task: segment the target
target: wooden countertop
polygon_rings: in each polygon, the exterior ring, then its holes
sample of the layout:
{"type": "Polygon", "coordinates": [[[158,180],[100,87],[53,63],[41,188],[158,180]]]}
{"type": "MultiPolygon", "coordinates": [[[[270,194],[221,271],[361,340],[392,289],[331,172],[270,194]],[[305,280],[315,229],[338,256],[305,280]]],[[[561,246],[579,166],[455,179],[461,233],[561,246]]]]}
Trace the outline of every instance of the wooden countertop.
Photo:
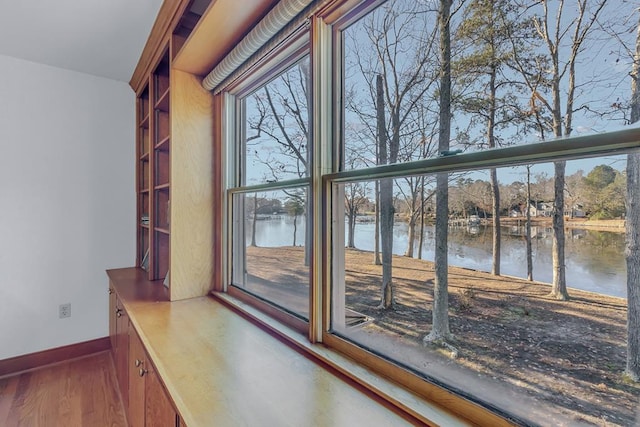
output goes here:
{"type": "Polygon", "coordinates": [[[138,268],[123,268],[107,270],[107,274],[119,297],[127,309],[140,304],[160,302],[161,301],[169,301],[168,289],[162,284],[162,280],[156,281],[149,281],[147,278],[147,272],[138,268]]]}
{"type": "MultiPolygon", "coordinates": [[[[212,297],[203,297],[171,302],[165,301],[155,291],[153,282],[137,282],[137,269],[109,270],[109,277],[181,417],[187,426],[392,426],[414,425],[415,421],[407,420],[384,404],[334,374],[302,353],[294,349],[212,297]],[[148,286],[140,291],[130,287],[148,286]]],[[[460,421],[436,410],[434,417],[439,424],[460,425],[460,421]]]]}

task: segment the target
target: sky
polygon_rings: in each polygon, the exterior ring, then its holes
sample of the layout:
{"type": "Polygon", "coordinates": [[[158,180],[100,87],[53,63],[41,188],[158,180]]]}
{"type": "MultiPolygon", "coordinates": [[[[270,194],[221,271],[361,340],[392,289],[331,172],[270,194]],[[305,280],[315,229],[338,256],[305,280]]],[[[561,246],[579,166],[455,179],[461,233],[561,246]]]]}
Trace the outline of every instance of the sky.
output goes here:
{"type": "MultiPolygon", "coordinates": [[[[630,58],[621,46],[632,46],[635,37],[634,24],[636,2],[610,0],[607,8],[603,10],[597,33],[583,45],[577,65],[576,100],[572,136],[585,135],[611,131],[625,126],[620,113],[611,106],[618,103],[624,104],[628,101],[630,90],[629,71],[631,67],[630,58]],[[616,30],[624,29],[619,40],[602,31],[609,28],[610,21],[618,24],[616,30]]],[[[361,103],[361,111],[369,114],[368,119],[359,117],[348,107],[345,113],[347,127],[364,131],[372,125],[373,104],[367,80],[363,76],[362,70],[370,78],[372,69],[380,69],[374,46],[366,29],[366,24],[372,22],[379,26],[390,23],[383,18],[383,8],[377,11],[373,21],[367,16],[345,30],[345,86],[348,90],[343,96],[345,102],[361,103]]],[[[422,49],[429,49],[428,43],[420,43],[421,49],[417,49],[415,40],[423,33],[432,36],[435,14],[423,14],[409,13],[400,16],[395,24],[378,33],[385,36],[394,52],[400,80],[410,74],[422,49]],[[394,38],[394,30],[401,32],[394,38]]],[[[249,159],[247,169],[248,183],[264,182],[272,173],[271,169],[278,160],[277,145],[263,135],[261,139],[253,141],[248,152],[249,159]]],[[[570,175],[579,170],[589,171],[599,164],[607,164],[621,171],[625,167],[623,157],[601,157],[568,162],[566,174],[570,175]]],[[[472,117],[457,110],[453,115],[451,149],[460,148],[456,138],[458,129],[467,129],[472,117]]],[[[532,132],[516,138],[515,128],[511,127],[500,131],[503,140],[515,140],[518,145],[540,142],[539,136],[532,132]]],[[[523,179],[524,167],[518,168],[504,168],[499,171],[499,179],[503,184],[523,179]]],[[[429,7],[431,1],[415,2],[408,0],[399,0],[394,4],[390,4],[396,12],[406,7],[429,7]]],[[[291,136],[298,131],[291,115],[284,112],[284,105],[281,101],[277,106],[291,136]]],[[[564,29],[577,16],[573,2],[568,1],[561,25],[564,29]]],[[[350,139],[352,135],[347,131],[347,145],[352,144],[355,152],[369,158],[370,163],[374,163],[375,155],[372,151],[368,154],[350,139]]],[[[433,102],[429,106],[426,101],[421,103],[429,110],[432,129],[438,114],[433,102]]],[[[553,168],[551,163],[534,166],[534,173],[544,172],[552,176],[553,168]]],[[[473,138],[481,138],[485,131],[480,125],[470,130],[473,138]]],[[[518,93],[522,105],[526,106],[531,96],[530,92],[518,93]]],[[[562,102],[566,103],[567,81],[566,76],[561,84],[562,102]]],[[[558,1],[548,1],[551,11],[550,16],[555,16],[558,1]]],[[[437,82],[425,93],[433,99],[437,91],[437,82]]],[[[255,107],[248,106],[246,115],[256,117],[257,111],[255,107]]],[[[561,57],[568,55],[566,38],[560,50],[561,57]]],[[[504,78],[513,78],[513,72],[505,69],[504,78]]],[[[465,150],[479,150],[484,148],[464,146],[465,150]]],[[[478,179],[485,179],[486,173],[477,172],[478,179]]],[[[282,174],[279,180],[284,177],[295,178],[295,174],[282,174]]],[[[374,146],[372,138],[368,140],[369,149],[374,146]]],[[[549,93],[542,93],[543,97],[549,99],[549,93]]],[[[541,12],[539,5],[535,12],[541,12]]]]}

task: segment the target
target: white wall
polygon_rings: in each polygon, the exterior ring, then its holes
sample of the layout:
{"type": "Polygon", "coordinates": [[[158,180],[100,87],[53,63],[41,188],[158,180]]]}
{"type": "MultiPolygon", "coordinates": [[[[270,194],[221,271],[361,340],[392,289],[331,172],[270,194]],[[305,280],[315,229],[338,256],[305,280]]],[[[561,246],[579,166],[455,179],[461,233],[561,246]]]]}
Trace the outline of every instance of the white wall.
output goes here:
{"type": "Polygon", "coordinates": [[[108,336],[108,302],[106,269],[133,265],[135,254],[134,134],[135,96],[126,83],[0,56],[0,360],[6,358],[108,336]],[[58,305],[71,302],[71,318],[58,319],[58,305]]]}

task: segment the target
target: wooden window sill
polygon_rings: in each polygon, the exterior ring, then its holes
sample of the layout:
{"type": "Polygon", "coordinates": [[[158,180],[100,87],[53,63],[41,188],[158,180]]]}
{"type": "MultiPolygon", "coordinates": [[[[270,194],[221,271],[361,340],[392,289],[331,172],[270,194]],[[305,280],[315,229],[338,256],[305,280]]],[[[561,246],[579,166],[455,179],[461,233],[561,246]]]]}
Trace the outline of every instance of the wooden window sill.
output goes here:
{"type": "Polygon", "coordinates": [[[283,324],[248,304],[221,292],[215,292],[213,296],[259,325],[269,333],[273,334],[300,352],[325,365],[329,370],[333,370],[364,389],[369,390],[386,402],[390,402],[393,406],[413,415],[417,419],[431,425],[454,426],[468,426],[467,422],[456,417],[436,405],[430,403],[421,397],[378,374],[349,358],[321,344],[310,343],[307,337],[294,329],[283,324]]]}
{"type": "Polygon", "coordinates": [[[227,296],[203,297],[171,302],[156,298],[135,299],[139,293],[119,284],[109,275],[140,338],[181,418],[186,426],[229,425],[339,425],[396,426],[417,424],[417,419],[374,396],[363,387],[345,378],[361,377],[390,396],[392,402],[402,402],[401,407],[410,409],[434,425],[467,425],[458,419],[321,345],[311,344],[301,334],[275,322],[249,306],[227,296]]]}

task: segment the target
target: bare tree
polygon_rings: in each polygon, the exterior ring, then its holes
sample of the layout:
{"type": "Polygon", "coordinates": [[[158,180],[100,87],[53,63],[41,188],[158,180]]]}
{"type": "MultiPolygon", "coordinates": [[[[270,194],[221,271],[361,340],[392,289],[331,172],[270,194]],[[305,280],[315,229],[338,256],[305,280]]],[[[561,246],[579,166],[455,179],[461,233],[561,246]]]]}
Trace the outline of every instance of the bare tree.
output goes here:
{"type": "MultiPolygon", "coordinates": [[[[504,69],[511,66],[514,54],[511,46],[518,41],[528,36],[530,26],[520,18],[517,7],[513,2],[506,0],[472,0],[468,5],[456,35],[457,42],[466,45],[462,57],[456,62],[459,78],[467,82],[462,85],[469,88],[465,94],[461,95],[458,101],[462,110],[472,114],[471,123],[479,122],[485,127],[485,136],[479,141],[479,145],[494,148],[500,144],[498,130],[521,123],[523,118],[522,109],[518,104],[513,93],[521,82],[516,82],[513,77],[504,73],[504,69]]],[[[493,247],[492,274],[500,276],[500,253],[501,239],[500,216],[500,193],[496,167],[489,170],[493,203],[492,202],[493,247]]],[[[519,53],[524,54],[523,49],[519,49],[519,53]]]]}
{"type": "MultiPolygon", "coordinates": [[[[448,177],[448,173],[438,173],[436,179],[436,194],[435,257],[435,273],[432,315],[432,329],[428,335],[424,337],[423,342],[427,343],[442,339],[447,340],[451,336],[448,313],[448,177]]],[[[439,123],[438,148],[440,152],[448,151],[450,142],[451,122],[451,41],[450,29],[452,0],[440,0],[438,16],[440,68],[439,113],[439,123]]]]}
{"type": "MultiPolygon", "coordinates": [[[[546,49],[549,67],[546,60],[526,61],[516,55],[516,69],[521,73],[531,93],[531,110],[538,122],[542,137],[543,129],[549,129],[555,138],[570,136],[573,130],[573,118],[575,112],[585,107],[576,105],[576,91],[578,84],[576,67],[580,56],[585,50],[585,45],[593,33],[594,25],[608,0],[575,0],[574,19],[568,19],[565,15],[566,1],[560,0],[555,5],[555,18],[547,1],[538,2],[535,6],[543,8],[541,14],[532,17],[537,35],[546,49]],[[543,119],[542,114],[544,108],[550,115],[549,120],[543,119]],[[550,100],[543,95],[548,88],[550,100]],[[531,71],[534,64],[538,69],[531,71]],[[563,106],[563,88],[565,93],[563,106]]],[[[553,267],[552,296],[561,301],[569,298],[566,281],[564,216],[565,201],[564,194],[566,161],[554,162],[554,202],[552,218],[553,238],[552,261],[553,267]]]]}
{"type": "MultiPolygon", "coordinates": [[[[405,209],[404,209],[407,219],[407,233],[408,241],[404,256],[413,257],[415,252],[414,245],[416,240],[417,226],[424,222],[419,219],[424,216],[424,209],[425,205],[435,195],[435,191],[431,189],[426,192],[433,180],[433,176],[418,176],[416,177],[407,177],[403,179],[401,184],[397,183],[398,192],[405,209]]],[[[420,236],[420,249],[422,246],[423,225],[419,232],[420,236]]]]}
{"type": "MultiPolygon", "coordinates": [[[[426,191],[426,187],[431,188],[435,178],[432,174],[428,176],[409,176],[396,183],[402,201],[404,205],[408,223],[407,231],[408,243],[404,256],[414,257],[414,246],[418,222],[421,226],[419,233],[419,255],[422,249],[424,226],[424,213],[425,205],[435,194],[432,189],[426,191]]],[[[435,136],[437,132],[437,121],[434,116],[430,114],[428,101],[416,105],[414,112],[413,127],[416,132],[408,132],[405,138],[406,141],[401,148],[400,160],[407,162],[437,156],[437,149],[435,136]]]]}
{"type": "Polygon", "coordinates": [[[348,225],[348,230],[347,247],[351,248],[355,248],[355,230],[357,215],[362,207],[367,204],[368,200],[366,196],[367,190],[365,184],[358,182],[346,184],[345,189],[345,210],[347,215],[348,225]]]}
{"type": "Polygon", "coordinates": [[[302,95],[297,87],[306,85],[305,81],[294,81],[292,76],[286,74],[269,86],[265,86],[252,96],[258,113],[248,119],[249,126],[261,137],[251,139],[251,144],[247,143],[248,148],[254,150],[253,156],[270,171],[271,177],[267,180],[278,181],[286,177],[293,177],[298,178],[306,176],[308,169],[308,134],[307,123],[308,119],[307,104],[307,99],[299,99],[302,95]]]}
{"type": "MultiPolygon", "coordinates": [[[[309,68],[309,60],[307,56],[296,64],[249,96],[245,102],[250,105],[245,107],[248,131],[255,134],[245,139],[247,163],[252,162],[260,166],[255,170],[267,171],[259,182],[271,182],[306,177],[309,172],[309,136],[308,132],[309,114],[308,102],[309,68]]],[[[311,251],[309,245],[305,245],[305,264],[310,264],[311,251]]],[[[289,198],[296,196],[296,190],[283,190],[289,198]]],[[[311,227],[305,227],[307,242],[311,241],[311,227]]],[[[305,211],[309,211],[310,201],[307,197],[305,211]]],[[[249,176],[252,170],[247,166],[246,172],[249,176]]]]}
{"type": "Polygon", "coordinates": [[[299,190],[294,190],[289,192],[289,196],[285,202],[284,206],[289,214],[293,216],[293,241],[292,246],[296,247],[297,243],[297,220],[299,216],[305,213],[305,204],[306,196],[303,191],[299,190]]]}
{"type": "MultiPolygon", "coordinates": [[[[358,116],[363,125],[367,125],[378,142],[376,153],[377,164],[395,164],[401,159],[401,151],[411,140],[411,135],[417,132],[413,116],[417,106],[424,101],[435,82],[433,50],[435,44],[433,35],[418,12],[421,4],[391,0],[378,8],[358,24],[359,33],[348,41],[352,49],[347,57],[354,58],[347,65],[348,72],[357,74],[364,82],[370,99],[353,98],[347,108],[358,116]],[[370,123],[376,123],[375,129],[370,123]]],[[[378,182],[379,190],[377,215],[379,215],[382,263],[383,268],[381,308],[393,307],[392,254],[394,212],[392,179],[383,179],[378,182]]]]}
{"type": "MultiPolygon", "coordinates": [[[[381,242],[382,267],[381,300],[379,307],[385,309],[392,308],[394,303],[394,292],[392,280],[392,257],[394,208],[393,205],[393,182],[391,178],[387,178],[378,181],[379,192],[378,199],[379,222],[381,234],[380,238],[381,242]]],[[[377,107],[378,141],[379,163],[386,164],[387,160],[387,145],[385,127],[384,90],[382,75],[378,75],[376,79],[377,107]]]]}
{"type": "MultiPolygon", "coordinates": [[[[625,373],[634,381],[640,381],[640,154],[634,152],[627,155],[625,204],[626,212],[625,219],[626,245],[625,252],[627,275],[627,356],[625,373]]],[[[610,22],[604,22],[601,27],[617,42],[620,54],[616,61],[625,60],[630,61],[631,92],[628,106],[619,98],[610,105],[616,113],[622,113],[622,118],[625,124],[632,124],[640,121],[640,15],[633,20],[639,10],[636,5],[633,10],[634,14],[628,14],[627,19],[621,19],[618,15],[610,22]],[[635,33],[635,37],[630,41],[627,36],[635,33]]],[[[640,419],[640,411],[637,418],[640,419]]]]}
{"type": "MultiPolygon", "coordinates": [[[[427,202],[431,200],[431,197],[425,199],[425,188],[426,184],[423,176],[423,181],[420,186],[420,201],[421,199],[420,208],[420,226],[418,247],[418,251],[417,258],[422,260],[422,253],[424,245],[424,235],[426,206],[427,202]]],[[[431,192],[430,195],[435,195],[435,193],[431,192]]]]}
{"type": "MultiPolygon", "coordinates": [[[[626,374],[635,381],[640,381],[640,154],[632,153],[627,156],[626,239],[627,293],[627,353],[626,374]]],[[[631,123],[639,122],[640,118],[640,19],[636,29],[636,39],[631,76],[631,123]]]]}

